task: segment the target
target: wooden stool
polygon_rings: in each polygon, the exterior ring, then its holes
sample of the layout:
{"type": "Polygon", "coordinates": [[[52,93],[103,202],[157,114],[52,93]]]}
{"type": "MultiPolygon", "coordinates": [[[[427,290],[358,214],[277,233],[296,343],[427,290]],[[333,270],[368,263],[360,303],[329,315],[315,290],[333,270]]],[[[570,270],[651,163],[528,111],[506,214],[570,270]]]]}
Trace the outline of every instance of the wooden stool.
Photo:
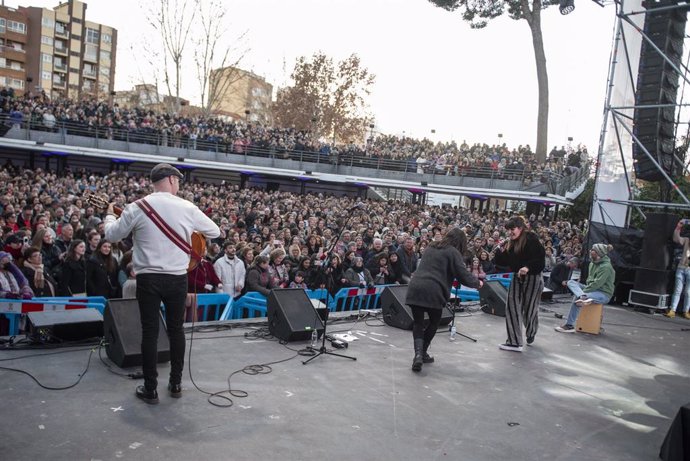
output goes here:
{"type": "Polygon", "coordinates": [[[600,333],[603,316],[603,305],[593,303],[591,304],[582,306],[575,327],[576,331],[592,334],[596,335],[600,333]]]}

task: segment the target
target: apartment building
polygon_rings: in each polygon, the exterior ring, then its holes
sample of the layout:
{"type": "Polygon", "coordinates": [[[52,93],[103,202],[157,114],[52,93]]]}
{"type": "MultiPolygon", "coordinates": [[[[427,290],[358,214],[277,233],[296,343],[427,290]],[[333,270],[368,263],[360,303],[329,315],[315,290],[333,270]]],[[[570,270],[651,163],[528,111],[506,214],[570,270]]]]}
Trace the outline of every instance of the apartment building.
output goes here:
{"type": "MultiPolygon", "coordinates": [[[[103,99],[110,97],[114,89],[117,40],[117,29],[86,20],[87,5],[77,0],[69,0],[52,9],[33,7],[21,7],[13,13],[10,8],[0,7],[0,17],[6,16],[6,21],[10,20],[10,13],[16,14],[15,22],[21,23],[21,18],[24,18],[23,27],[14,25],[16,30],[10,35],[8,29],[4,36],[0,32],[0,38],[5,38],[5,47],[8,40],[15,49],[23,45],[24,89],[35,94],[43,91],[51,98],[61,97],[78,98],[93,96],[103,99]],[[19,41],[23,35],[24,41],[19,41]]],[[[21,78],[7,74],[6,78],[21,78]]],[[[13,64],[16,60],[6,56],[13,64]]],[[[0,77],[3,71],[8,69],[0,69],[0,77]]]]}
{"type": "Polygon", "coordinates": [[[235,119],[244,119],[270,125],[272,121],[271,107],[273,86],[261,77],[251,72],[234,67],[226,67],[211,71],[209,98],[207,105],[214,114],[235,119]]]}
{"type": "Polygon", "coordinates": [[[26,63],[27,59],[27,18],[25,12],[20,10],[3,6],[0,6],[0,87],[9,87],[13,89],[16,94],[23,94],[27,85],[26,63]]]}

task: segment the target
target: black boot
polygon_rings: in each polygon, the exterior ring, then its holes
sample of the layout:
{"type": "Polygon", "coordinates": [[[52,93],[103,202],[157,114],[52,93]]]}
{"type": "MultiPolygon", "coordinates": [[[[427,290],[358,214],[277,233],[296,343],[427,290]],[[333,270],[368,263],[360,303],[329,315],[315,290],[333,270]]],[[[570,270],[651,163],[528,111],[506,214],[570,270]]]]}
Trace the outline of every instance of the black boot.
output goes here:
{"type": "Polygon", "coordinates": [[[423,348],[423,363],[433,363],[434,361],[434,357],[428,354],[428,349],[430,345],[431,344],[425,342],[423,348]]]}
{"type": "Polygon", "coordinates": [[[415,353],[412,366],[412,370],[416,372],[421,371],[423,363],[423,351],[424,343],[423,339],[419,338],[414,340],[414,347],[415,353]]]}

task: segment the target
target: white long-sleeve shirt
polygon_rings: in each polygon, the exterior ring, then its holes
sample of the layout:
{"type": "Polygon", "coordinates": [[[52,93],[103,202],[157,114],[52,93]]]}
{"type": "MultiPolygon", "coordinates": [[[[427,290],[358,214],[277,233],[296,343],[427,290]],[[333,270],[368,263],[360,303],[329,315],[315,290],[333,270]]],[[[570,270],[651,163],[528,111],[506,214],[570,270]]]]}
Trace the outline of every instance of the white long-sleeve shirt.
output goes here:
{"type": "Polygon", "coordinates": [[[237,256],[231,260],[225,255],[214,262],[214,269],[217,275],[221,280],[223,285],[222,292],[229,294],[232,298],[239,296],[245,284],[246,270],[243,261],[237,256]],[[239,285],[239,292],[237,289],[239,285]]]}
{"type": "MultiPolygon", "coordinates": [[[[151,273],[182,275],[187,272],[190,256],[177,247],[136,204],[129,204],[123,211],[119,219],[111,215],[105,217],[105,238],[113,242],[120,241],[132,233],[134,242],[132,263],[137,274],[151,273]]],[[[190,243],[193,231],[199,232],[208,238],[217,238],[220,234],[220,228],[196,206],[190,202],[166,192],[156,192],[145,197],[148,203],[177,234],[190,243]]]]}

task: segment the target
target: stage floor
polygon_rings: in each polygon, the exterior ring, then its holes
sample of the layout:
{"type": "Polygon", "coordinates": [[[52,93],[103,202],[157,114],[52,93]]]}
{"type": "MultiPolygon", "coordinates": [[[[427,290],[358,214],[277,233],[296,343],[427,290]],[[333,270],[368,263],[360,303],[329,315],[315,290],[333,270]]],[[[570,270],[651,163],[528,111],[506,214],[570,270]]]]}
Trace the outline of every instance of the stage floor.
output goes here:
{"type": "MultiPolygon", "coordinates": [[[[659,448],[678,408],[690,400],[690,330],[690,321],[638,313],[615,307],[605,308],[604,333],[598,336],[554,332],[560,322],[552,312],[540,312],[540,329],[533,346],[520,353],[502,351],[496,346],[505,340],[504,319],[479,312],[458,314],[459,331],[477,338],[476,343],[459,336],[451,343],[447,331],[439,332],[430,351],[437,359],[418,374],[411,372],[412,332],[395,329],[371,318],[334,324],[332,330],[349,330],[359,338],[341,352],[357,357],[357,361],[324,355],[305,366],[291,349],[303,348],[307,343],[290,343],[286,347],[274,341],[247,338],[244,334],[253,331],[235,322],[233,329],[194,333],[191,360],[185,364],[182,399],[171,399],[166,392],[168,364],[160,366],[160,405],[148,405],[134,398],[134,388],[143,381],[119,377],[109,371],[94,352],[87,372],[79,384],[66,391],[43,390],[25,374],[0,370],[1,410],[0,458],[4,460],[163,460],[351,460],[647,460],[658,459],[659,448]],[[230,387],[248,392],[245,398],[232,397],[234,404],[229,408],[214,407],[192,382],[211,393],[228,389],[228,375],[249,365],[276,362],[270,374],[233,374],[230,387]]],[[[74,383],[85,368],[90,351],[82,350],[0,351],[1,366],[23,369],[48,386],[59,387],[74,383]]],[[[561,297],[559,302],[541,306],[565,315],[569,304],[561,297]]]]}

